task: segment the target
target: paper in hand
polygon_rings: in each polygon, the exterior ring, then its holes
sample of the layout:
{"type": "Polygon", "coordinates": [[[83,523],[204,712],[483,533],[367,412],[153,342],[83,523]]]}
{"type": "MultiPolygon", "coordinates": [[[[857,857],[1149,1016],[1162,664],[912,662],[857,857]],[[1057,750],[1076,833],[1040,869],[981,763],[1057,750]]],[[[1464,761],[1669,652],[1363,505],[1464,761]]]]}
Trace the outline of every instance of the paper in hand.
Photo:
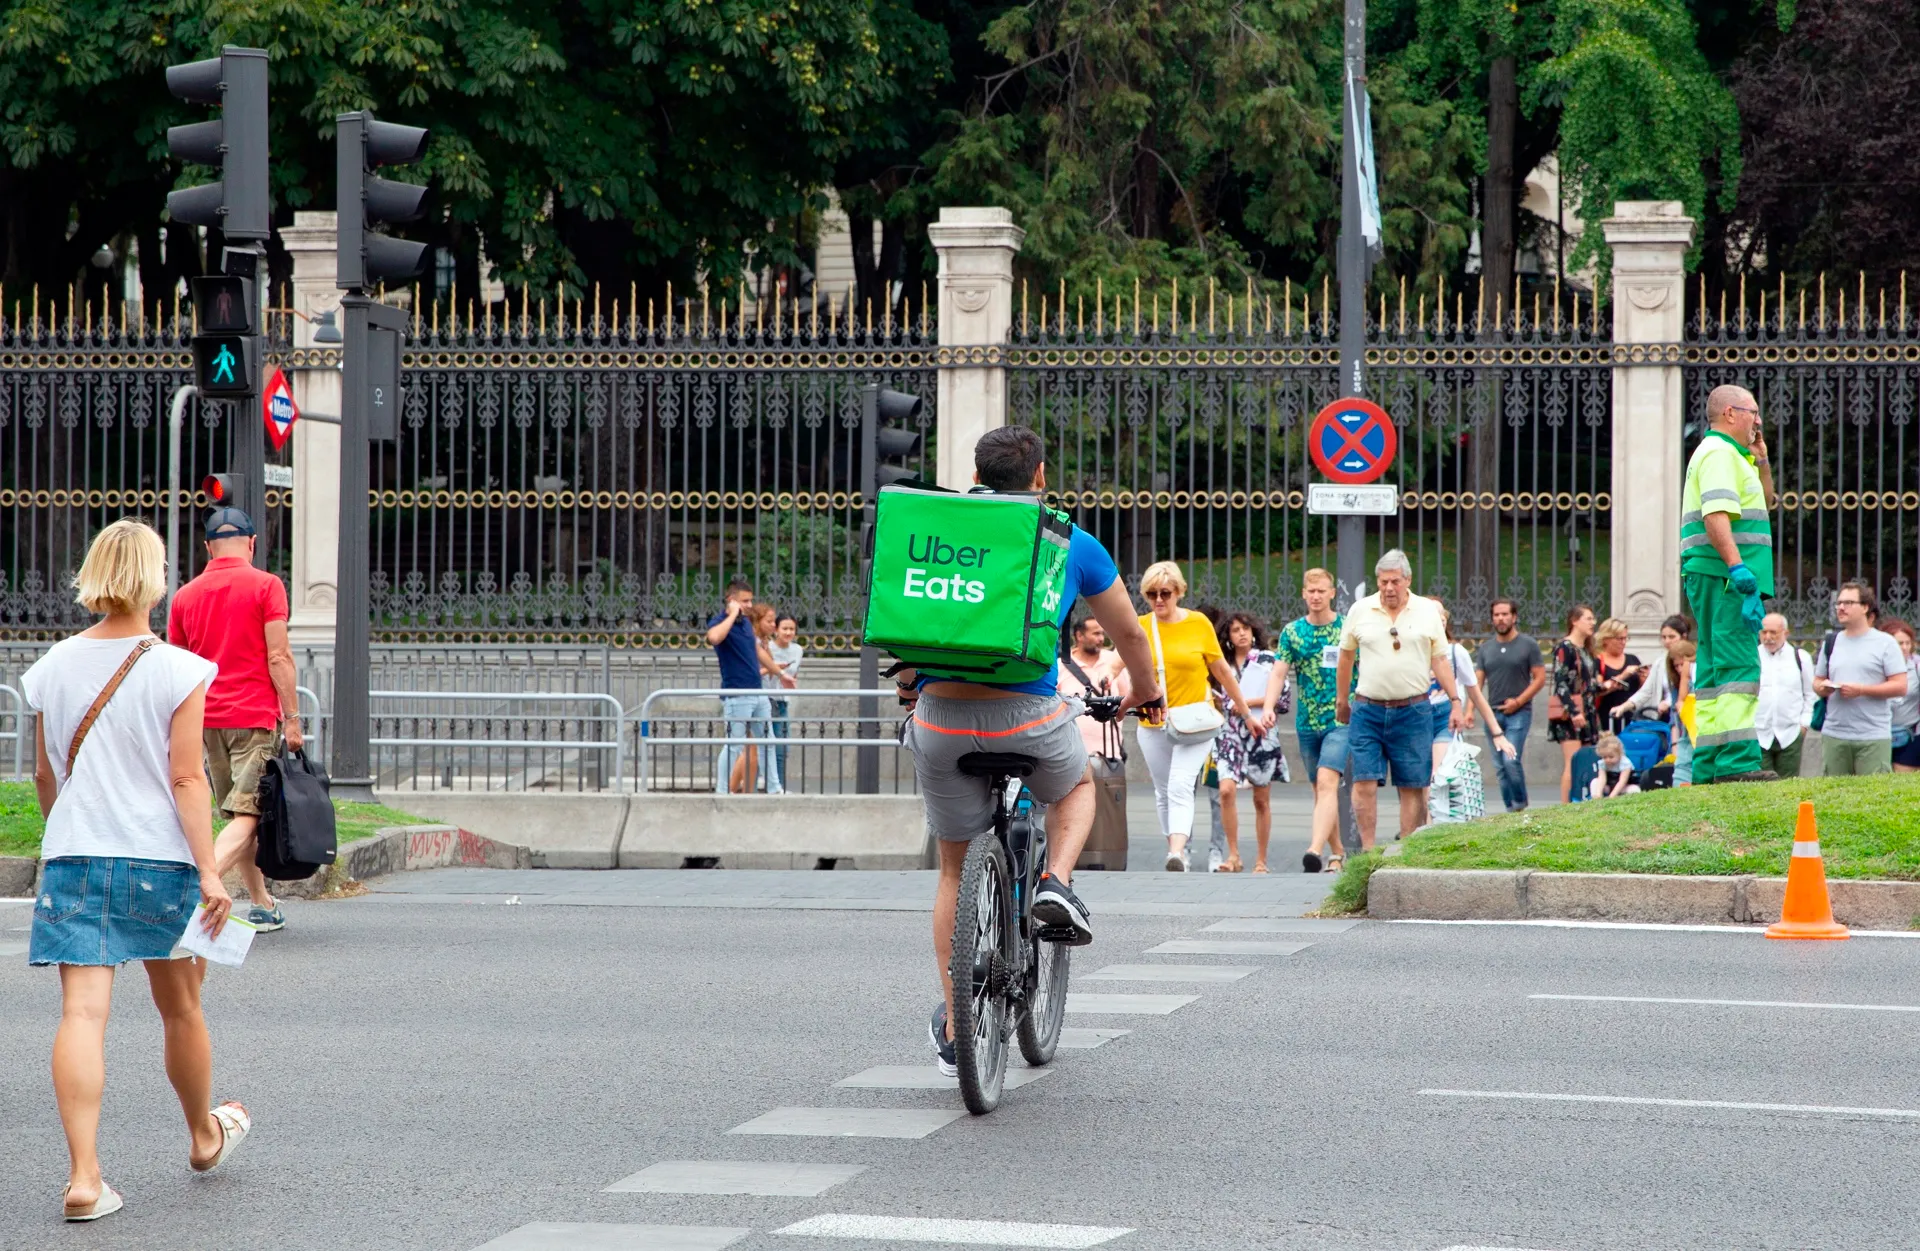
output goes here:
{"type": "Polygon", "coordinates": [[[258,930],[252,925],[230,915],[217,937],[209,936],[204,927],[205,904],[197,906],[178,944],[179,948],[214,963],[237,967],[243,963],[258,930]]]}

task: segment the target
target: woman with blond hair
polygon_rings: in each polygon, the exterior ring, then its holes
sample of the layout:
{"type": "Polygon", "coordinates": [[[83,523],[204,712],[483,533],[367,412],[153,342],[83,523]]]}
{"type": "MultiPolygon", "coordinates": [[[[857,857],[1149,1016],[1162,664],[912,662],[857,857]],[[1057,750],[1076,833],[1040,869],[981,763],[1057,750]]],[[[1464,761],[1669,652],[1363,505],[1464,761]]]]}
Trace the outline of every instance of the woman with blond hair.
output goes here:
{"type": "Polygon", "coordinates": [[[1616,731],[1627,714],[1627,703],[1647,680],[1647,669],[1636,655],[1627,652],[1628,626],[1618,618],[1608,618],[1600,623],[1593,636],[1591,647],[1596,664],[1593,701],[1601,733],[1616,731]]]}
{"type": "Polygon", "coordinates": [[[1140,724],[1137,740],[1152,777],[1161,831],[1168,842],[1166,869],[1171,872],[1187,872],[1197,781],[1224,720],[1214,709],[1207,682],[1210,674],[1238,716],[1260,736],[1271,730],[1275,716],[1269,711],[1255,714],[1242,695],[1234,670],[1226,662],[1213,623],[1205,615],[1178,607],[1188,586],[1177,563],[1160,561],[1146,568],[1139,586],[1152,611],[1139,619],[1149,635],[1150,650],[1162,685],[1168,717],[1160,726],[1140,724]]]}
{"type": "Polygon", "coordinates": [[[165,589],[165,551],[157,534],[140,520],[114,522],[95,537],[76,581],[79,602],[104,620],[52,647],[21,678],[27,702],[37,713],[35,787],[45,822],[41,881],[30,928],[29,965],[60,967],[63,1012],[53,1045],[52,1078],[71,1158],[62,1214],[69,1221],[92,1221],[120,1209],[123,1199],[103,1181],[96,1143],[105,1077],[105,1031],[117,966],[142,960],[164,1027],[164,1067],[187,1117],[189,1166],[204,1173],[222,1164],[252,1127],[246,1108],[234,1101],[210,1109],[212,1048],[199,1001],[204,964],[176,949],[199,903],[206,932],[217,936],[233,906],[214,865],[210,793],[202,761],[203,708],[216,665],[154,638],[148,620],[165,589]]]}

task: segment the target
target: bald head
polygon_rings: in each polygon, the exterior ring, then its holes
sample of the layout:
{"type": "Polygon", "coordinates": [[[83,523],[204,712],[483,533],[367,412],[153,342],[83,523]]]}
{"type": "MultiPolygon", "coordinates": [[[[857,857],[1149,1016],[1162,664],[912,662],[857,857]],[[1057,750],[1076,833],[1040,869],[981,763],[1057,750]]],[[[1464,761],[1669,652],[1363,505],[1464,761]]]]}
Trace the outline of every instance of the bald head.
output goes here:
{"type": "Polygon", "coordinates": [[[1760,634],[1761,643],[1771,652],[1777,652],[1785,643],[1789,627],[1786,619],[1781,613],[1769,613],[1764,616],[1760,634]]]}
{"type": "Polygon", "coordinates": [[[1748,389],[1733,384],[1724,384],[1713,389],[1707,398],[1707,419],[1710,427],[1734,438],[1744,447],[1751,447],[1757,440],[1760,423],[1757,401],[1748,389]]]}

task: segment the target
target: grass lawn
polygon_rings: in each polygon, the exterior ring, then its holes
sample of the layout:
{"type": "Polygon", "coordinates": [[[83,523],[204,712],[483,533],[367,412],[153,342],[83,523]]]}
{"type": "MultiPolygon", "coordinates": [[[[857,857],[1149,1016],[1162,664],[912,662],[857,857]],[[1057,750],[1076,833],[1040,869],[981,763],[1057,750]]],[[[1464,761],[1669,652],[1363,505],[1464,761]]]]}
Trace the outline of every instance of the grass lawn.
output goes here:
{"type": "MultiPolygon", "coordinates": [[[[31,783],[0,783],[0,855],[38,856],[44,826],[31,783]]],[[[370,838],[378,829],[390,826],[426,824],[425,819],[378,805],[335,801],[338,842],[343,845],[370,838]]]]}
{"type": "Polygon", "coordinates": [[[1407,840],[1399,865],[1428,868],[1529,868],[1552,871],[1701,875],[1785,876],[1799,802],[1813,802],[1826,871],[1829,877],[1920,880],[1920,775],[1893,775],[1869,778],[1808,778],[1761,785],[1704,786],[1665,790],[1440,827],[1407,840]]]}

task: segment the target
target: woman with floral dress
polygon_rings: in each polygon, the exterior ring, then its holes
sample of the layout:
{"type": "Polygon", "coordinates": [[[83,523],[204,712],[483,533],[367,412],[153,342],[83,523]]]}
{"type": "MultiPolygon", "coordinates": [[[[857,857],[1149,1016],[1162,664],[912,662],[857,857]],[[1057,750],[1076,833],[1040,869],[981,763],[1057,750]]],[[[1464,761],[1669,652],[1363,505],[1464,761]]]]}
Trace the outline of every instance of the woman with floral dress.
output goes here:
{"type": "Polygon", "coordinates": [[[1562,747],[1563,771],[1560,786],[1562,804],[1569,802],[1572,785],[1572,762],[1580,747],[1595,745],[1600,730],[1593,703],[1597,666],[1590,649],[1596,626],[1596,615],[1588,605],[1578,604],[1567,615],[1567,636],[1553,649],[1552,695],[1549,706],[1550,739],[1562,747]]]}
{"type": "Polygon", "coordinates": [[[1248,707],[1257,707],[1263,725],[1251,726],[1230,708],[1226,712],[1226,726],[1214,745],[1226,855],[1220,871],[1240,872],[1243,866],[1238,850],[1238,822],[1234,791],[1239,785],[1252,788],[1257,844],[1255,874],[1268,873],[1267,858],[1272,826],[1271,785],[1276,776],[1287,781],[1286,767],[1277,732],[1276,709],[1283,684],[1273,680],[1277,659],[1261,623],[1249,613],[1231,613],[1218,631],[1219,641],[1248,707]]]}

